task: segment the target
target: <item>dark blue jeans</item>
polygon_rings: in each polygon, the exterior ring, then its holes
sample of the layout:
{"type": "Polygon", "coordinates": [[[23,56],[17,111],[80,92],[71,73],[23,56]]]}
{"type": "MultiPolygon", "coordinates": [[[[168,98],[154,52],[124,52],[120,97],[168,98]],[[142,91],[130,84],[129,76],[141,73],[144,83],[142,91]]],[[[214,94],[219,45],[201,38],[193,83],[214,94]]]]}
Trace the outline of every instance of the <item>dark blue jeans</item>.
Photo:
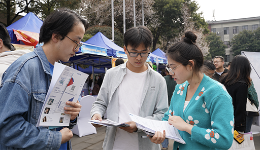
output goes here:
{"type": "Polygon", "coordinates": [[[253,117],[255,116],[247,116],[246,119],[246,128],[245,133],[247,133],[251,131],[251,127],[253,122],[253,117]]]}

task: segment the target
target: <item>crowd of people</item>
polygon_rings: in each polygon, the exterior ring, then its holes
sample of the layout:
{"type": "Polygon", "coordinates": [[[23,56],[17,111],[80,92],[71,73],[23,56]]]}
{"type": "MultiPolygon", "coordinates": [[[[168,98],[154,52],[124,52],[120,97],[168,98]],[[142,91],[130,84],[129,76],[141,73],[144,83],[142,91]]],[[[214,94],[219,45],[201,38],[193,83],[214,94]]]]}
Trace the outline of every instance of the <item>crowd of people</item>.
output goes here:
{"type": "MultiPolygon", "coordinates": [[[[233,142],[234,129],[239,133],[236,138],[243,139],[244,133],[250,132],[253,118],[257,114],[246,111],[247,99],[258,108],[259,104],[257,94],[250,76],[251,69],[249,60],[243,56],[236,56],[226,69],[224,65],[224,59],[221,55],[214,57],[213,62],[204,60],[202,52],[196,44],[197,36],[191,31],[186,31],[182,40],[169,48],[166,53],[168,63],[166,67],[164,77],[145,62],[151,50],[153,38],[151,31],[146,26],[139,26],[128,29],[124,35],[124,50],[128,59],[125,63],[121,58],[116,61],[116,67],[109,69],[104,76],[98,76],[90,75],[87,81],[87,86],[92,88],[92,95],[97,95],[97,99],[93,104],[90,114],[92,120],[101,120],[106,112],[107,118],[116,122],[124,123],[130,125],[125,127],[108,126],[103,145],[103,150],[159,150],[161,143],[163,148],[167,149],[169,141],[165,137],[165,131],[161,132],[157,131],[153,136],[149,136],[137,127],[136,123],[130,120],[129,113],[154,120],[166,121],[177,129],[186,144],[174,142],[174,150],[187,150],[194,149],[198,150],[219,149],[229,149],[233,142]]],[[[67,102],[64,108],[65,114],[71,115],[69,127],[35,127],[47,94],[53,72],[54,64],[60,60],[65,62],[77,52],[86,29],[87,23],[81,16],[68,9],[59,9],[52,12],[44,21],[40,31],[39,42],[44,42],[43,46],[38,47],[32,52],[21,52],[21,56],[13,58],[2,72],[0,88],[0,146],[0,150],[15,149],[40,149],[67,150],[72,149],[70,140],[73,135],[70,129],[77,123],[77,117],[81,109],[80,102],[67,102]]],[[[0,66],[4,56],[11,53],[13,49],[10,43],[10,37],[4,26],[0,24],[0,66]]],[[[43,112],[48,114],[51,109],[47,109],[43,112]]],[[[101,126],[93,124],[97,128],[101,126]]]]}

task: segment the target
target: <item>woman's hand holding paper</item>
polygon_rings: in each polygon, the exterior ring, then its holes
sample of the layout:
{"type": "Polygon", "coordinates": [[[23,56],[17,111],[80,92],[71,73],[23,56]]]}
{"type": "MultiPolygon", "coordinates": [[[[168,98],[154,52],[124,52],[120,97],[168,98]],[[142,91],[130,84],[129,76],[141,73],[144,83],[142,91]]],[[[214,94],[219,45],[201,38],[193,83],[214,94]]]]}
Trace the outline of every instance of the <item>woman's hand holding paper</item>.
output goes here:
{"type": "Polygon", "coordinates": [[[193,127],[194,126],[187,123],[179,116],[170,116],[168,120],[169,124],[172,125],[179,130],[189,132],[187,133],[191,134],[191,131],[193,127]]]}

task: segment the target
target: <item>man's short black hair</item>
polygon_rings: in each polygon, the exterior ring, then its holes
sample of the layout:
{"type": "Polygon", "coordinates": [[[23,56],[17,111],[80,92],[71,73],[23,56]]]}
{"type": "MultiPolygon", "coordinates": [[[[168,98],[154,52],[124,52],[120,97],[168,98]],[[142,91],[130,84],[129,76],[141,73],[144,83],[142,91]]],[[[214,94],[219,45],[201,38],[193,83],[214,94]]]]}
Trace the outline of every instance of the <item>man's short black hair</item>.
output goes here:
{"type": "Polygon", "coordinates": [[[223,62],[224,60],[225,59],[221,56],[215,56],[214,59],[216,58],[220,58],[223,62]]]}
{"type": "Polygon", "coordinates": [[[73,11],[65,8],[61,8],[63,9],[58,9],[54,11],[46,18],[41,27],[40,32],[39,43],[43,42],[45,43],[49,42],[52,37],[52,33],[57,34],[61,36],[61,40],[63,40],[68,33],[71,32],[75,24],[79,23],[80,21],[84,26],[86,31],[87,27],[87,23],[86,20],[81,17],[73,11]]]}
{"type": "Polygon", "coordinates": [[[205,62],[204,60],[203,66],[207,67],[209,70],[215,70],[217,68],[215,66],[211,61],[207,60],[205,62]]]}
{"type": "Polygon", "coordinates": [[[135,48],[139,46],[142,42],[146,48],[151,47],[153,38],[151,31],[146,27],[144,26],[140,26],[138,27],[133,27],[127,30],[124,35],[124,44],[127,48],[128,45],[130,45],[135,48]]]}
{"type": "Polygon", "coordinates": [[[118,58],[115,62],[115,66],[117,66],[124,63],[124,60],[120,58],[118,58]]]}
{"type": "Polygon", "coordinates": [[[8,49],[13,50],[12,47],[11,43],[11,39],[7,30],[5,26],[1,23],[0,24],[0,39],[2,39],[3,43],[8,49]]]}

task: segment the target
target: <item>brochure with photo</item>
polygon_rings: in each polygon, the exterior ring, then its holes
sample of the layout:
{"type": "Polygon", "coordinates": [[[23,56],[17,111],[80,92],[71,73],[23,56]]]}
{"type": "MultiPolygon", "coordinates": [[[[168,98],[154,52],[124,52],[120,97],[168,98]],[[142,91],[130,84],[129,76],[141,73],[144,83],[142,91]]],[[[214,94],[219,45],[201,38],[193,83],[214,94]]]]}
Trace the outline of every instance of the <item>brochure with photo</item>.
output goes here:
{"type": "Polygon", "coordinates": [[[47,94],[45,100],[44,104],[41,110],[40,116],[37,123],[37,127],[40,126],[69,126],[70,119],[70,115],[64,113],[64,106],[69,107],[71,106],[66,105],[66,101],[77,102],[86,79],[89,75],[59,63],[55,63],[54,66],[53,74],[50,86],[47,94]]]}

